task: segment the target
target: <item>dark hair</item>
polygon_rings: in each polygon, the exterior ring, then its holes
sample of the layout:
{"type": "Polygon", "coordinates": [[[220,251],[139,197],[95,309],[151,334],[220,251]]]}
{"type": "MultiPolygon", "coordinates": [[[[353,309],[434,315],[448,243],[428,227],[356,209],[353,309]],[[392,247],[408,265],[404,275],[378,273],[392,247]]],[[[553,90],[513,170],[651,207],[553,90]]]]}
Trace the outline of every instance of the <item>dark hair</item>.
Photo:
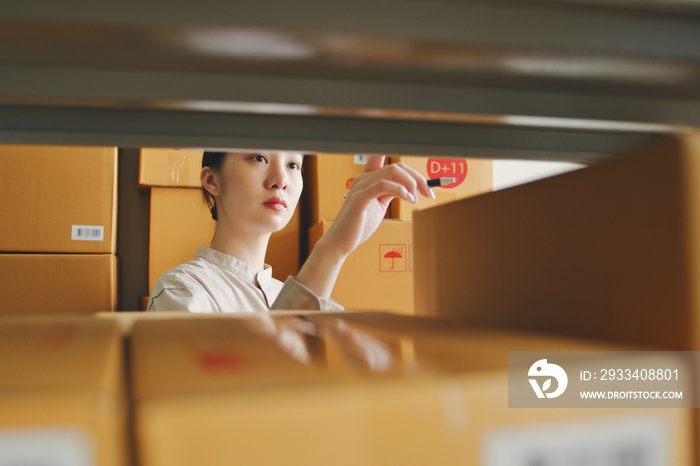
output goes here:
{"type": "MultiPolygon", "coordinates": [[[[217,172],[221,169],[227,152],[209,151],[205,151],[202,160],[202,168],[209,167],[212,171],[217,172]]],[[[215,200],[213,195],[202,186],[202,190],[204,201],[210,209],[212,217],[215,221],[218,221],[218,215],[215,200]]]]}

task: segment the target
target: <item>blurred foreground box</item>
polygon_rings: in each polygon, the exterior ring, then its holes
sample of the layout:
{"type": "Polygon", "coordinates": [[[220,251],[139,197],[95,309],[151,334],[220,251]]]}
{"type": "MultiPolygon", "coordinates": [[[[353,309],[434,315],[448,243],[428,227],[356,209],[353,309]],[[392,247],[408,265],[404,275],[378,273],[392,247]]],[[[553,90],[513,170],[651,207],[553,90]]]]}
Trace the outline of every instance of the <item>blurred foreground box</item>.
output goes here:
{"type": "MultiPolygon", "coordinates": [[[[657,144],[569,173],[421,211],[415,213],[416,310],[419,314],[448,317],[475,325],[526,330],[643,345],[665,350],[700,351],[700,135],[696,132],[661,138],[657,144]]],[[[695,443],[700,446],[700,428],[695,443]]]]}
{"type": "Polygon", "coordinates": [[[96,312],[115,311],[117,307],[118,284],[117,279],[117,256],[109,254],[0,254],[0,274],[3,284],[0,288],[0,314],[91,314],[96,312]]]}
{"type": "Polygon", "coordinates": [[[560,460],[562,454],[586,454],[592,460],[632,456],[655,466],[691,466],[691,411],[684,409],[508,409],[507,351],[527,349],[576,351],[610,349],[610,345],[521,334],[461,328],[408,316],[362,313],[307,313],[302,316],[265,314],[238,318],[218,317],[136,320],[131,331],[132,378],[137,455],[141,466],[205,464],[210,465],[244,464],[435,465],[481,464],[487,466],[521,463],[539,458],[543,463],[560,460]],[[328,362],[327,344],[345,346],[350,359],[364,360],[367,371],[346,371],[328,362]],[[304,329],[311,360],[305,364],[289,338],[289,328],[304,329]],[[387,370],[377,370],[377,348],[387,348],[400,339],[409,339],[401,351],[391,353],[387,370]],[[511,453],[509,464],[503,461],[503,454],[511,453]],[[321,349],[310,342],[321,339],[321,349]]]}
{"type": "Polygon", "coordinates": [[[503,327],[615,341],[672,350],[700,350],[700,220],[700,136],[670,138],[656,145],[569,173],[417,212],[414,216],[416,279],[416,308],[420,314],[451,317],[475,325],[503,327]]]}
{"type": "Polygon", "coordinates": [[[57,317],[38,316],[31,318],[0,318],[0,465],[21,465],[126,466],[131,464],[127,425],[128,409],[125,385],[122,338],[115,322],[87,317],[57,317]]]}
{"type": "MultiPolygon", "coordinates": [[[[407,314],[413,314],[413,259],[412,222],[407,220],[383,220],[373,236],[363,243],[347,258],[334,287],[331,298],[350,310],[381,310],[407,314]]],[[[312,248],[316,243],[332,226],[333,221],[324,221],[309,229],[309,243],[312,248]]]]}
{"type": "MultiPolygon", "coordinates": [[[[516,409],[509,406],[509,352],[518,351],[577,354],[615,351],[634,359],[637,347],[595,341],[472,327],[448,320],[372,312],[355,313],[307,314],[304,319],[316,325],[312,333],[321,335],[328,370],[334,372],[373,375],[384,373],[406,378],[407,384],[397,386],[393,395],[398,395],[414,381],[432,381],[434,392],[424,391],[420,401],[427,401],[433,396],[440,396],[445,416],[442,420],[448,426],[432,425],[432,429],[447,429],[446,437],[464,435],[456,444],[446,443],[446,455],[439,464],[478,464],[486,466],[537,464],[620,464],[693,465],[693,409],[683,408],[547,408],[547,399],[541,409],[516,409]]],[[[403,422],[412,408],[404,407],[405,413],[398,410],[392,415],[403,422]]],[[[675,355],[660,356],[668,364],[680,362],[675,355]]],[[[393,427],[392,435],[398,436],[411,425],[393,427]]],[[[684,395],[692,395],[692,387],[683,382],[684,395]]],[[[410,450],[414,445],[408,441],[402,448],[410,450]]]]}
{"type": "Polygon", "coordinates": [[[205,464],[209,465],[240,464],[289,464],[292,442],[299,439],[299,430],[293,425],[303,421],[305,400],[298,399],[299,389],[314,380],[325,378],[323,374],[292,359],[281,349],[263,339],[241,321],[251,321],[246,318],[204,318],[136,319],[131,332],[131,361],[135,430],[139,464],[143,466],[205,464]],[[297,405],[294,413],[284,412],[282,406],[290,406],[295,400],[297,405]]]}
{"type": "Polygon", "coordinates": [[[36,146],[28,145],[0,145],[0,162],[3,168],[0,173],[0,252],[91,253],[116,253],[117,196],[117,147],[36,146]]]}

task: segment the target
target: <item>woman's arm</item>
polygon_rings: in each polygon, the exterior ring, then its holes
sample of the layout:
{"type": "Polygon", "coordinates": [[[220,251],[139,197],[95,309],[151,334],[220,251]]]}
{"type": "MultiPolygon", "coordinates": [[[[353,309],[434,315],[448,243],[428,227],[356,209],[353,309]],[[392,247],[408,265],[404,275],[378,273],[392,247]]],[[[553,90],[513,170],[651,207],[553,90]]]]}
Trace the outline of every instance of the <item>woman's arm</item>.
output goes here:
{"type": "Polygon", "coordinates": [[[434,198],[434,193],[423,176],[416,170],[401,163],[384,166],[384,156],[369,157],[364,173],[356,177],[336,218],[327,233],[319,240],[295,279],[319,296],[329,298],[340,271],[348,255],[375,232],[385,215],[390,203],[395,197],[415,203],[419,194],[434,198]]]}

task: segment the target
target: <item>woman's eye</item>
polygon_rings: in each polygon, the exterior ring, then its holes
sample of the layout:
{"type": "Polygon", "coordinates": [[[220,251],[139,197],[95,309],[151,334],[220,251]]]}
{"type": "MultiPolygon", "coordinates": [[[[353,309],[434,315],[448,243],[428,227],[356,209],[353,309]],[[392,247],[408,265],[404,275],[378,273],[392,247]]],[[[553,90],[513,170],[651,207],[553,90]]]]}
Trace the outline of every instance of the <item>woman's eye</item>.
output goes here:
{"type": "Polygon", "coordinates": [[[257,162],[265,163],[266,161],[265,157],[264,156],[259,154],[255,154],[252,158],[257,162]]]}
{"type": "Polygon", "coordinates": [[[297,162],[290,162],[288,166],[290,169],[297,170],[301,168],[301,164],[300,164],[297,162]]]}

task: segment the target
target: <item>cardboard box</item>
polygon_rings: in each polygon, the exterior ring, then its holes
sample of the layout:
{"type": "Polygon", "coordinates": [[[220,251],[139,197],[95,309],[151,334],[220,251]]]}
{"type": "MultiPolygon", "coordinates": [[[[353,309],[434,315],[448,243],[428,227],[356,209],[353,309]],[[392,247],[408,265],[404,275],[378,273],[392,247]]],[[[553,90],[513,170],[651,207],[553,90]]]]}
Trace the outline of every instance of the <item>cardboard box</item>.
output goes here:
{"type": "MultiPolygon", "coordinates": [[[[272,343],[252,334],[239,319],[211,318],[170,321],[137,321],[133,328],[132,343],[135,424],[139,465],[145,466],[205,463],[212,466],[230,464],[233,457],[240,464],[377,464],[447,465],[478,464],[492,465],[508,463],[490,461],[498,452],[509,451],[526,441],[536,441],[530,452],[548,460],[561,451],[572,454],[583,451],[627,452],[632,441],[633,453],[644,454],[649,444],[661,452],[660,465],[690,466],[690,410],[680,409],[508,409],[508,377],[502,366],[389,376],[337,377],[294,363],[272,343]]],[[[485,355],[503,355],[511,340],[494,335],[479,339],[480,345],[472,345],[471,357],[478,362],[485,355]]],[[[560,348],[590,349],[597,346],[565,342],[560,348]]],[[[529,344],[540,349],[554,348],[544,340],[538,344],[533,336],[529,344]]]]}
{"type": "MultiPolygon", "coordinates": [[[[698,244],[700,232],[700,136],[694,132],[661,139],[654,145],[569,173],[415,213],[416,271],[416,309],[418,314],[446,316],[477,325],[504,327],[647,345],[670,350],[700,351],[700,260],[698,244]]],[[[700,427],[695,442],[700,446],[700,427]]]]}
{"type": "Polygon", "coordinates": [[[202,165],[203,150],[177,149],[153,148],[141,148],[140,153],[139,178],[139,186],[144,187],[158,186],[163,187],[184,187],[197,188],[201,187],[200,176],[202,165]]]}
{"type": "Polygon", "coordinates": [[[695,285],[700,277],[700,259],[698,246],[700,215],[700,136],[676,139],[565,174],[415,213],[416,305],[417,314],[452,317],[477,325],[496,326],[645,345],[672,350],[700,350],[700,287],[695,285]]]}
{"type": "MultiPolygon", "coordinates": [[[[155,188],[151,189],[150,231],[149,236],[149,291],[161,274],[171,268],[194,259],[198,247],[210,245],[217,225],[203,200],[201,189],[179,188],[155,188]]],[[[299,215],[298,210],[285,228],[271,236],[265,261],[272,266],[274,277],[284,282],[289,275],[296,275],[299,269],[299,215]]]]}
{"type": "MultiPolygon", "coordinates": [[[[470,429],[469,438],[463,443],[468,455],[463,464],[482,464],[489,465],[520,464],[528,458],[539,458],[543,463],[560,464],[564,456],[581,458],[582,450],[589,464],[605,464],[609,455],[621,456],[633,454],[651,463],[666,464],[693,464],[693,409],[682,408],[586,409],[569,408],[543,409],[513,409],[509,407],[509,378],[513,375],[502,373],[509,368],[510,351],[526,351],[549,355],[575,354],[570,363],[588,353],[599,363],[606,361],[612,364],[647,364],[646,356],[636,351],[647,348],[589,340],[573,339],[548,335],[472,327],[450,320],[372,312],[308,313],[303,319],[314,324],[313,335],[319,335],[329,370],[343,374],[373,374],[382,373],[414,377],[418,374],[429,373],[439,379],[447,373],[455,375],[454,385],[444,382],[443,395],[460,384],[469,398],[460,401],[456,391],[444,409],[450,412],[461,412],[470,429]],[[679,433],[682,438],[669,437],[669,429],[679,433]],[[603,351],[610,355],[613,359],[600,359],[603,351]]],[[[661,367],[681,367],[676,355],[662,353],[654,354],[661,367]]],[[[692,393],[691,384],[683,384],[683,394],[692,393]]]]}
{"type": "MultiPolygon", "coordinates": [[[[371,238],[357,248],[347,259],[339,275],[331,296],[336,301],[349,310],[389,311],[407,314],[413,314],[413,255],[412,222],[404,220],[384,220],[371,238]]],[[[332,221],[324,221],[309,229],[309,242],[312,247],[332,225],[332,221]]]]}
{"type": "Polygon", "coordinates": [[[301,262],[300,249],[300,205],[297,209],[287,225],[281,230],[273,233],[270,238],[266,255],[265,262],[271,265],[273,277],[283,282],[290,276],[296,276],[299,270],[301,262]]]}
{"type": "Polygon", "coordinates": [[[311,156],[306,156],[304,163],[304,199],[308,200],[309,224],[314,225],[323,221],[334,219],[344,201],[344,196],[350,188],[355,177],[363,173],[367,159],[367,155],[337,154],[318,154],[311,156]]]}
{"type": "Polygon", "coordinates": [[[375,339],[380,342],[399,371],[414,370],[418,364],[421,371],[470,371],[508,368],[508,351],[623,351],[642,350],[646,348],[588,340],[567,338],[508,330],[471,327],[451,320],[428,317],[402,315],[394,313],[370,312],[345,312],[339,313],[319,313],[305,315],[305,320],[316,323],[319,333],[327,334],[322,343],[326,351],[330,350],[331,361],[326,360],[334,371],[343,366],[348,366],[339,370],[344,373],[351,372],[355,369],[363,372],[362,365],[357,365],[353,359],[342,356],[359,353],[340,346],[353,346],[361,340],[360,335],[367,340],[375,339]],[[333,331],[334,327],[342,330],[338,332],[333,331]]]}
{"type": "Polygon", "coordinates": [[[84,317],[56,317],[36,316],[32,318],[0,318],[0,353],[3,359],[0,380],[0,464],[57,464],[126,466],[131,463],[127,426],[128,408],[125,385],[122,339],[115,322],[84,317]]]}
{"type": "Polygon", "coordinates": [[[281,382],[291,389],[296,385],[327,378],[323,374],[292,359],[278,346],[267,341],[241,321],[248,321],[252,319],[212,316],[199,316],[191,318],[137,320],[133,325],[131,338],[132,380],[138,462],[141,466],[191,464],[230,464],[232,459],[241,464],[265,464],[265,450],[276,450],[284,436],[266,435],[257,438],[257,443],[246,445],[250,433],[262,434],[260,423],[275,410],[273,406],[254,424],[249,423],[247,412],[260,406],[249,406],[245,400],[253,393],[263,394],[271,402],[284,395],[276,390],[281,382]],[[271,438],[276,445],[270,449],[271,438]],[[208,426],[200,424],[203,419],[208,426]]]}
{"type": "Polygon", "coordinates": [[[73,147],[10,145],[0,145],[0,162],[4,168],[0,172],[0,251],[5,252],[94,253],[114,254],[116,250],[117,190],[117,149],[113,147],[73,147]]]}
{"type": "Polygon", "coordinates": [[[0,314],[36,314],[40,313],[61,314],[87,314],[116,310],[118,290],[117,281],[117,256],[106,254],[0,254],[0,274],[3,284],[0,288],[0,314]]]}
{"type": "Polygon", "coordinates": [[[151,191],[150,226],[149,233],[149,290],[151,290],[156,281],[162,273],[171,268],[194,259],[198,247],[210,246],[214,233],[216,225],[203,199],[201,189],[181,188],[163,188],[153,187],[151,191]]]}
{"type": "Polygon", "coordinates": [[[144,320],[161,320],[223,318],[227,318],[231,319],[238,318],[263,318],[270,320],[273,318],[293,316],[297,317],[301,314],[316,314],[320,311],[314,310],[310,311],[262,311],[254,313],[228,313],[224,315],[218,314],[202,314],[183,311],[163,311],[153,312],[131,311],[109,312],[102,312],[94,314],[93,317],[103,319],[109,319],[117,322],[120,330],[124,336],[130,336],[135,323],[144,320]]]}
{"type": "Polygon", "coordinates": [[[436,199],[419,196],[416,205],[400,199],[393,200],[391,207],[391,218],[411,220],[414,209],[423,209],[488,192],[493,191],[493,161],[485,159],[453,158],[419,157],[414,156],[392,156],[390,159],[391,163],[401,162],[415,169],[428,179],[444,177],[454,177],[458,181],[444,187],[434,188],[436,199]]]}

